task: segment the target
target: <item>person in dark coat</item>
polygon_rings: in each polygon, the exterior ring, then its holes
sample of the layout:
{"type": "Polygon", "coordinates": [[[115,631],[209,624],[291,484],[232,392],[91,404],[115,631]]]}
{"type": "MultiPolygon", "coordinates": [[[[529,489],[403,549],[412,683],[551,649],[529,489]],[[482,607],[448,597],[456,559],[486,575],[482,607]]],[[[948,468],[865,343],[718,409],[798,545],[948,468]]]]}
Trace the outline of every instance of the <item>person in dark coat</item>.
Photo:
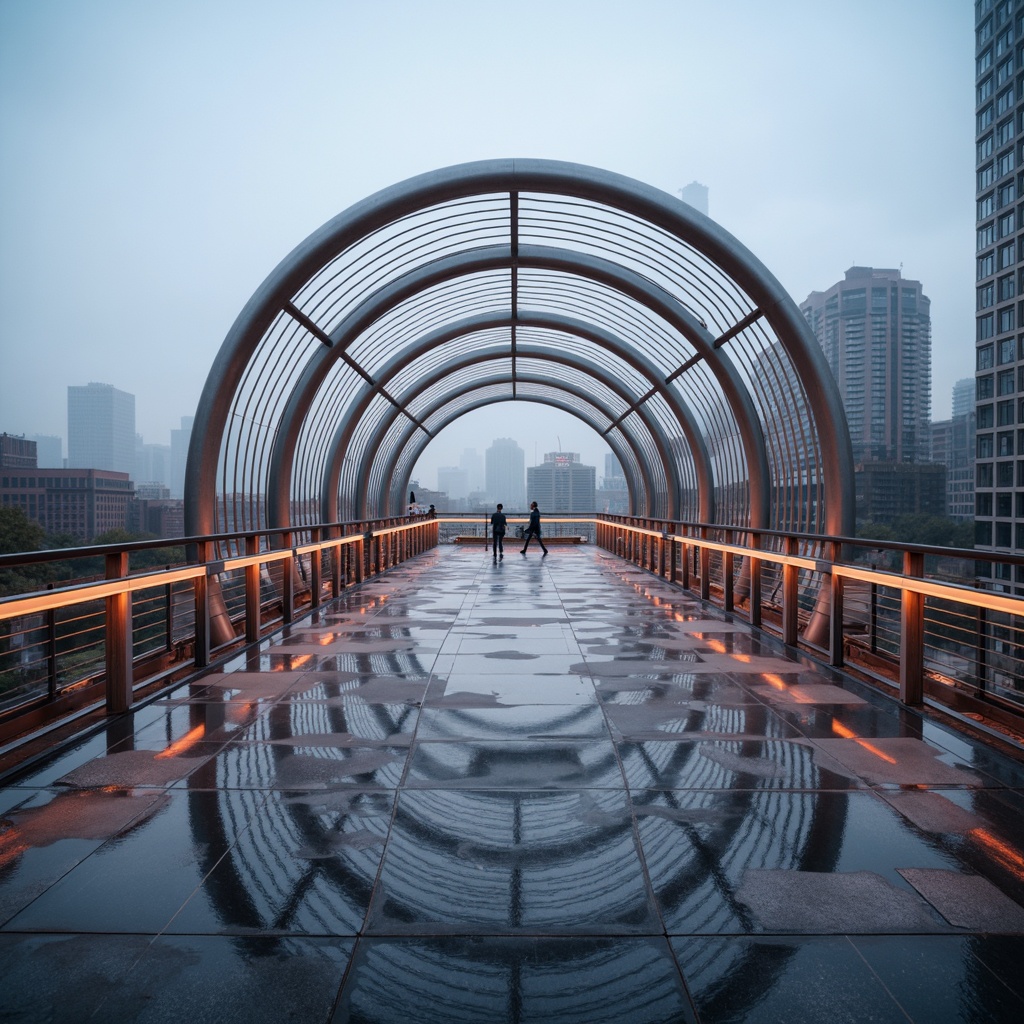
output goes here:
{"type": "Polygon", "coordinates": [[[492,548],[493,562],[503,557],[503,540],[507,527],[507,519],[503,512],[503,506],[500,502],[496,507],[496,511],[491,514],[490,521],[492,537],[492,548]]]}
{"type": "Polygon", "coordinates": [[[548,550],[544,545],[541,534],[540,515],[538,506],[535,500],[530,507],[530,516],[524,546],[520,553],[525,555],[530,542],[534,536],[540,545],[545,556],[548,554],[548,550]]]}

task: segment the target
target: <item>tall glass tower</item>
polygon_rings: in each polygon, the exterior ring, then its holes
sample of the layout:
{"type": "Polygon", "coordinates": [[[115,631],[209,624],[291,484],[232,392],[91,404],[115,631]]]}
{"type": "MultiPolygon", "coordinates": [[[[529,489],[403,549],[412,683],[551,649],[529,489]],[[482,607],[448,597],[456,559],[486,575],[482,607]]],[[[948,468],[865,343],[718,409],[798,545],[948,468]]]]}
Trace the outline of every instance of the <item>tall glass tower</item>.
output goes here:
{"type": "MultiPolygon", "coordinates": [[[[975,515],[977,547],[1024,553],[1024,332],[1024,308],[1017,301],[1024,285],[1024,254],[1017,233],[1021,216],[1017,205],[1024,182],[1019,136],[1024,125],[1021,66],[1024,55],[1024,3],[1020,0],[976,0],[976,364],[975,387],[976,418],[975,515]]],[[[1024,568],[1017,568],[1015,576],[1010,565],[997,565],[991,570],[979,564],[983,584],[1024,594],[1024,568]]]]}
{"type": "Polygon", "coordinates": [[[97,469],[133,474],[135,462],[135,396],[119,390],[108,384],[90,383],[84,386],[68,386],[68,467],[97,469]]]}
{"type": "Polygon", "coordinates": [[[490,501],[503,503],[507,512],[526,510],[525,472],[525,454],[516,441],[509,438],[500,438],[493,441],[485,454],[486,491],[490,501]]]}

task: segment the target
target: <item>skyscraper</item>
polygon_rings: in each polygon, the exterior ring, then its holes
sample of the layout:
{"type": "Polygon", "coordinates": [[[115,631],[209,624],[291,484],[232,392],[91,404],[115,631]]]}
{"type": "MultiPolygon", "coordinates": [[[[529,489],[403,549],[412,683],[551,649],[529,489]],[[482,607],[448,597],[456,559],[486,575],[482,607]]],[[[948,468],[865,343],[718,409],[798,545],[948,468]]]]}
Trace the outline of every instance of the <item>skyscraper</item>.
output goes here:
{"type": "Polygon", "coordinates": [[[596,506],[595,485],[596,467],[581,465],[579,453],[555,452],[545,454],[543,464],[527,469],[527,481],[530,500],[536,500],[543,511],[551,513],[592,513],[596,506]]]}
{"type": "Polygon", "coordinates": [[[170,490],[172,498],[182,498],[184,494],[184,484],[189,445],[194,421],[194,417],[181,417],[181,427],[170,431],[171,438],[170,453],[170,490]]]}
{"type": "MultiPolygon", "coordinates": [[[[1019,198],[1017,137],[1024,111],[1024,96],[1015,76],[1020,67],[1015,48],[1024,35],[1024,4],[1019,0],[979,0],[975,3],[976,85],[976,354],[975,389],[976,412],[975,521],[977,547],[1024,553],[1024,334],[1018,336],[1016,293],[1021,290],[1024,256],[1016,236],[1019,225],[1016,204],[1019,198]]],[[[1024,567],[978,565],[981,584],[1024,593],[1024,567]]]]}
{"type": "Polygon", "coordinates": [[[928,462],[930,451],[931,357],[930,301],[923,293],[920,282],[903,278],[900,270],[854,266],[845,272],[845,278],[824,292],[812,292],[800,307],[823,349],[839,387],[847,417],[855,461],[928,462]]]}
{"type": "Polygon", "coordinates": [[[516,442],[508,437],[494,440],[485,453],[485,469],[487,494],[490,500],[503,503],[509,512],[526,509],[525,472],[525,454],[516,442]]]}
{"type": "Polygon", "coordinates": [[[76,468],[89,468],[130,474],[134,471],[135,453],[135,396],[119,390],[108,384],[90,383],[85,386],[68,386],[68,466],[76,468]]]}

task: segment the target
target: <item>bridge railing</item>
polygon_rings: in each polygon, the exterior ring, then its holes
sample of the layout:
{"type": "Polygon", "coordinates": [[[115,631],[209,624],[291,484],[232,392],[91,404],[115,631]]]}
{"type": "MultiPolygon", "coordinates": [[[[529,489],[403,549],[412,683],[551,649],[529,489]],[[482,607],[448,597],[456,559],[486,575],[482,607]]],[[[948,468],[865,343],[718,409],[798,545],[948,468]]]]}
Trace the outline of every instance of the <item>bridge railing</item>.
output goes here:
{"type": "MultiPolygon", "coordinates": [[[[126,709],[144,688],[158,686],[204,665],[234,647],[251,644],[304,611],[438,543],[484,541],[489,529],[489,515],[391,519],[183,539],[183,557],[158,569],[132,570],[132,560],[167,541],[0,556],[0,572],[52,560],[91,559],[92,575],[74,574],[46,590],[0,598],[0,737],[101,702],[111,711],[126,709]]],[[[545,539],[595,540],[597,544],[837,666],[846,665],[891,686],[908,705],[935,698],[970,712],[970,701],[983,700],[985,713],[1006,712],[1019,729],[1024,707],[1024,597],[975,587],[976,563],[993,563],[1014,573],[1024,558],[992,553],[700,524],[604,515],[544,517],[545,539]]],[[[509,516],[510,533],[527,518],[509,516]]]]}
{"type": "Polygon", "coordinates": [[[206,665],[221,650],[256,641],[304,611],[340,594],[344,588],[381,572],[437,544],[439,520],[417,517],[331,524],[317,527],[258,531],[0,556],[0,574],[50,562],[64,565],[68,577],[43,590],[0,598],[0,736],[31,724],[66,715],[102,700],[112,712],[130,707],[137,691],[206,665]],[[155,548],[166,549],[173,543],[182,556],[174,564],[134,571],[131,562],[155,548]]]}
{"type": "Polygon", "coordinates": [[[1018,727],[1024,708],[1024,596],[977,587],[977,576],[991,577],[990,565],[1012,578],[1024,558],[1000,553],[893,543],[859,538],[832,537],[603,515],[598,522],[597,541],[601,546],[700,595],[761,628],[774,632],[790,645],[804,644],[836,667],[847,665],[895,687],[904,703],[919,704],[926,696],[963,709],[979,699],[989,708],[1009,712],[1018,727]]]}

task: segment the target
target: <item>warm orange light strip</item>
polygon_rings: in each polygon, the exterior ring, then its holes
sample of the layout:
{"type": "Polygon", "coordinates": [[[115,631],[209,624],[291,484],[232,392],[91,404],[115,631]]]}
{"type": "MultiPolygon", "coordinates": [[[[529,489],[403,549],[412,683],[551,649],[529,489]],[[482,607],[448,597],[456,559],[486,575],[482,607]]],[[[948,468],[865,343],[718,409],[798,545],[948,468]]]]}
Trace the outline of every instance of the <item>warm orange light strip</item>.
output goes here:
{"type": "Polygon", "coordinates": [[[833,721],[832,728],[835,733],[844,738],[853,739],[856,743],[875,756],[886,762],[894,765],[898,763],[896,759],[888,755],[865,739],[859,737],[851,730],[837,722],[833,721]]]}
{"type": "Polygon", "coordinates": [[[155,755],[155,759],[163,759],[177,756],[191,748],[205,736],[205,725],[199,725],[191,730],[181,738],[170,745],[166,748],[155,755]]]}
{"type": "MultiPolygon", "coordinates": [[[[784,691],[788,688],[786,683],[777,674],[766,674],[764,678],[772,686],[779,690],[784,691]]],[[[836,723],[833,723],[833,728],[835,728],[836,723]]]]}
{"type": "Polygon", "coordinates": [[[968,834],[988,849],[999,862],[1019,879],[1024,879],[1024,857],[1016,850],[984,828],[979,827],[971,830],[968,834]]]}

